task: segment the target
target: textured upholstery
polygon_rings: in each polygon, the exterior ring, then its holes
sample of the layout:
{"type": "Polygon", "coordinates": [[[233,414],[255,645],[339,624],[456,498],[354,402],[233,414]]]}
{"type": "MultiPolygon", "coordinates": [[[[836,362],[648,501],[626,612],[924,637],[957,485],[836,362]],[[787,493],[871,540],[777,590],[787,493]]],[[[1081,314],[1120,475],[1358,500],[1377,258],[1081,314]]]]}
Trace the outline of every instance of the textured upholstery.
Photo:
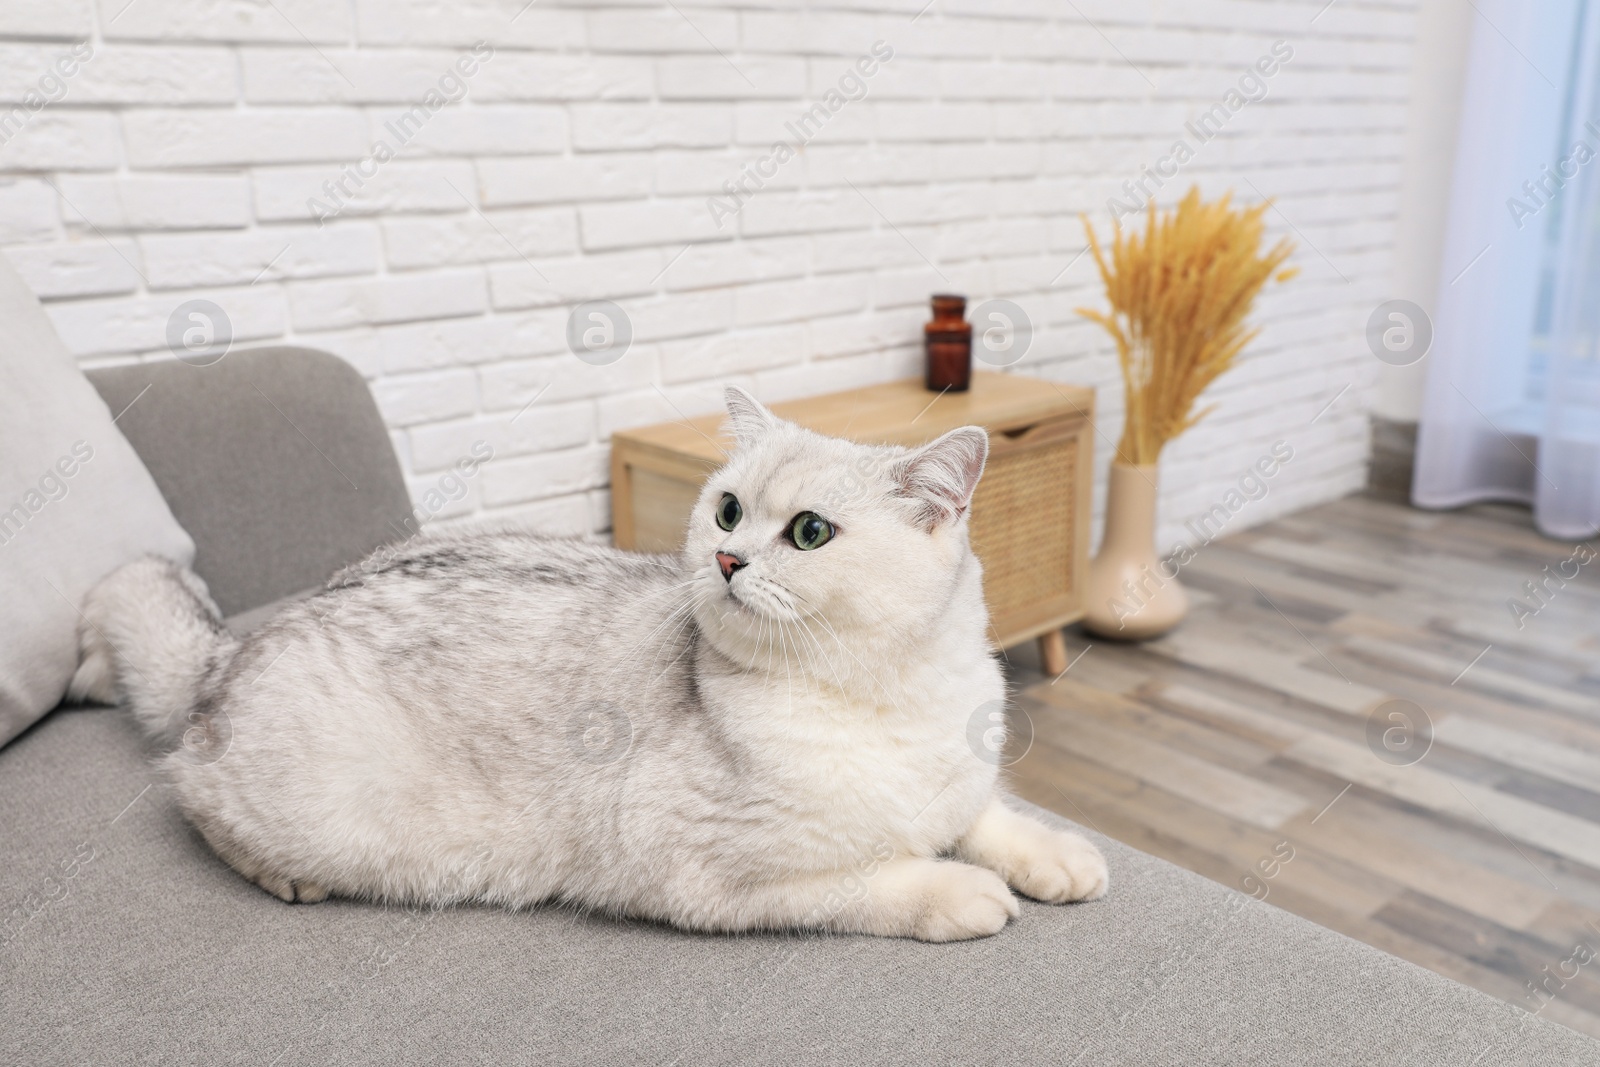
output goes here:
{"type": "MultiPolygon", "coordinates": [[[[1021,919],[992,939],[943,946],[858,937],[696,935],[549,908],[516,913],[477,907],[414,911],[337,900],[313,906],[286,906],[233,874],[181,819],[131,718],[117,709],[59,708],[0,754],[0,805],[10,824],[0,843],[0,900],[9,906],[0,935],[0,1058],[26,1064],[410,1063],[645,1064],[1218,1064],[1600,1064],[1600,1046],[1585,1037],[1102,837],[1114,880],[1106,900],[1061,908],[1024,904],[1021,919]]],[[[238,399],[218,400],[236,419],[171,412],[188,428],[150,426],[129,438],[166,456],[146,459],[201,546],[202,570],[234,611],[301,589],[387,536],[398,479],[392,456],[376,457],[376,438],[341,439],[337,414],[304,397],[283,408],[362,489],[338,489],[317,453],[268,434],[262,414],[238,399]],[[260,455],[225,441],[245,422],[264,443],[260,455]]],[[[295,384],[252,378],[280,403],[321,376],[308,354],[270,357],[309,369],[295,384]]],[[[100,386],[119,398],[133,378],[100,386]]]]}
{"type": "Polygon", "coordinates": [[[88,376],[114,412],[126,410],[118,424],[153,476],[176,517],[196,542],[195,566],[226,615],[248,610],[321,582],[337,569],[381,544],[409,535],[410,501],[386,428],[359,373],[336,357],[304,348],[268,348],[231,354],[214,365],[201,367],[174,361],[97,370],[88,376]]]}
{"type": "Polygon", "coordinates": [[[1600,1044],[1261,902],[1231,908],[1234,891],[1103,838],[1114,890],[1101,902],[1064,907],[1024,904],[1021,918],[993,939],[942,946],[859,937],[699,936],[547,908],[518,913],[476,907],[417,912],[338,900],[306,907],[283,904],[231,873],[180,818],[129,716],[114,709],[60,709],[0,754],[0,809],[13,815],[0,854],[0,901],[58,896],[20,926],[14,913],[0,937],[0,1058],[26,1064],[417,1063],[640,1064],[1131,1064],[1444,1064],[1600,1064],[1600,1044]]]}

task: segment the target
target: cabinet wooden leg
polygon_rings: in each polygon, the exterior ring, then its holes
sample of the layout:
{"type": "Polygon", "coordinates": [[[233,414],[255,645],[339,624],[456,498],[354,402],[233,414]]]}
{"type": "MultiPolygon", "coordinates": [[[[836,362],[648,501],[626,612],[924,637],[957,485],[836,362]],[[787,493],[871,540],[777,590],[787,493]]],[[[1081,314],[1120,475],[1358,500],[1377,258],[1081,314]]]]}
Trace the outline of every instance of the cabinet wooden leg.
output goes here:
{"type": "Polygon", "coordinates": [[[1045,674],[1053,677],[1065,671],[1068,665],[1066,646],[1063,633],[1059,628],[1038,637],[1038,647],[1042,668],[1045,674]]]}

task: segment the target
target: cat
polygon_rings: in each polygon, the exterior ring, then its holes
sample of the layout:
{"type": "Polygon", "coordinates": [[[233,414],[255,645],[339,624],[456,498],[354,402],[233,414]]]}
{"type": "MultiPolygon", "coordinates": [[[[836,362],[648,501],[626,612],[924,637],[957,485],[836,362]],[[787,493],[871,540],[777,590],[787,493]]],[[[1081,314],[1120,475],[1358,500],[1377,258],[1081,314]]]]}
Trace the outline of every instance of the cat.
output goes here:
{"type": "Polygon", "coordinates": [[[968,545],[967,511],[989,452],[984,430],[960,427],[915,450],[827,438],[776,417],[745,391],[730,387],[725,397],[735,450],[698,495],[681,554],[652,556],[516,531],[430,534],[375,553],[242,639],[231,636],[198,576],[155,557],[128,564],[96,585],[85,603],[75,695],[123,705],[173,749],[162,761],[184,814],[236,871],[286,901],[312,903],[331,895],[411,904],[474,901],[517,907],[549,902],[710,932],[809,929],[944,941],[994,935],[1020,912],[1011,889],[1045,902],[1097,899],[1109,883],[1103,857],[1083,836],[1051,829],[1004,804],[995,756],[968,739],[1005,697],[1005,682],[988,643],[980,564],[968,545]]]}

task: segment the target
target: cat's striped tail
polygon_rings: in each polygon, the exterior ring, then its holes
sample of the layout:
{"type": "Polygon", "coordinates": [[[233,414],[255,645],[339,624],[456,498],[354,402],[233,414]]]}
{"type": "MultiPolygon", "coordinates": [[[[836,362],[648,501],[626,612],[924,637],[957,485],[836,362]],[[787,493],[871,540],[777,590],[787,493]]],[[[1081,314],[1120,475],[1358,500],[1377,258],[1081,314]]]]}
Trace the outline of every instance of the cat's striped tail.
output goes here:
{"type": "Polygon", "coordinates": [[[125,565],[98,583],[85,598],[79,625],[80,662],[68,688],[68,697],[127,706],[151,734],[172,745],[178,743],[207,673],[233,655],[238,642],[221,624],[221,615],[202,580],[190,571],[153,555],[125,565]]]}

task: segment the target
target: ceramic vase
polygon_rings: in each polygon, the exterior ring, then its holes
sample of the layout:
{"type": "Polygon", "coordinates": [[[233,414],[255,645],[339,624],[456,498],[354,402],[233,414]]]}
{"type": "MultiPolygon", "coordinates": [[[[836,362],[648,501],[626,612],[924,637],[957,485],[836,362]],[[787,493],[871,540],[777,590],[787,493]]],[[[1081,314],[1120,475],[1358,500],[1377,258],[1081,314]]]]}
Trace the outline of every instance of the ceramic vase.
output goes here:
{"type": "Polygon", "coordinates": [[[1104,638],[1139,641],[1166,633],[1182,620],[1188,609],[1188,598],[1177,579],[1175,566],[1156,555],[1155,528],[1158,487],[1158,466],[1142,466],[1113,462],[1110,469],[1104,533],[1099,551],[1091,563],[1085,589],[1085,629],[1104,638]]]}

